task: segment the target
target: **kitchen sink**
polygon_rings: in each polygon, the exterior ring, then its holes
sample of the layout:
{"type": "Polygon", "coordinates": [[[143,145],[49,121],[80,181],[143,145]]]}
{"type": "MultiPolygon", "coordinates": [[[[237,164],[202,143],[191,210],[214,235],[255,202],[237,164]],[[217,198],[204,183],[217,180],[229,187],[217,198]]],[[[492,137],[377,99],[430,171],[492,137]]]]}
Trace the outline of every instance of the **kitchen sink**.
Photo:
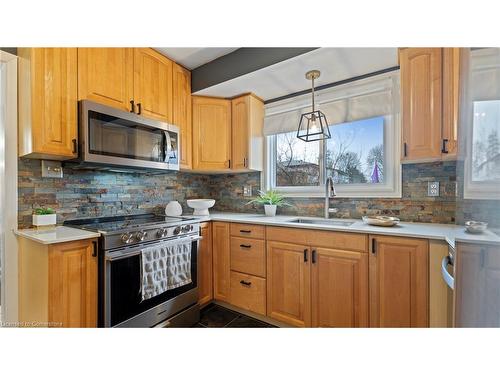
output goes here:
{"type": "Polygon", "coordinates": [[[313,219],[297,218],[299,219],[295,219],[287,221],[287,222],[292,223],[313,224],[319,225],[338,226],[348,227],[355,223],[353,222],[355,221],[336,220],[332,219],[313,219]]]}

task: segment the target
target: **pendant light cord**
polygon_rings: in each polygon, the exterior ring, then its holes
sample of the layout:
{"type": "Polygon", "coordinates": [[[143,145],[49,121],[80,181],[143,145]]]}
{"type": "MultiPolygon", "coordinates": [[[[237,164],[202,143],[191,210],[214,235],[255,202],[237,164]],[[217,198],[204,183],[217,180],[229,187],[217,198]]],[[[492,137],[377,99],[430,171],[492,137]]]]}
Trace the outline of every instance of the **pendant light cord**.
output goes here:
{"type": "Polygon", "coordinates": [[[313,75],[312,80],[312,112],[316,111],[315,110],[315,96],[314,83],[315,79],[313,75]]]}

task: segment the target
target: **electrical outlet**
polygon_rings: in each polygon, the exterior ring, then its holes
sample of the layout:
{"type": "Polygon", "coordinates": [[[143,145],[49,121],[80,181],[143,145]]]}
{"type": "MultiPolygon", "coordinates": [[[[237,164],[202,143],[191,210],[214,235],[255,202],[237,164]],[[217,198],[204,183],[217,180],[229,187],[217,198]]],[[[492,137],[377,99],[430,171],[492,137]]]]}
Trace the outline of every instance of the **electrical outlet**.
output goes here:
{"type": "Polygon", "coordinates": [[[440,195],[440,183],[437,181],[433,181],[435,182],[428,182],[428,196],[431,197],[436,197],[440,195]]]}
{"type": "Polygon", "coordinates": [[[54,161],[42,160],[41,165],[42,173],[42,177],[47,178],[63,178],[63,172],[62,163],[59,161],[54,161]]]}
{"type": "Polygon", "coordinates": [[[243,196],[247,197],[251,197],[252,195],[252,186],[250,185],[247,185],[243,186],[243,196]]]}

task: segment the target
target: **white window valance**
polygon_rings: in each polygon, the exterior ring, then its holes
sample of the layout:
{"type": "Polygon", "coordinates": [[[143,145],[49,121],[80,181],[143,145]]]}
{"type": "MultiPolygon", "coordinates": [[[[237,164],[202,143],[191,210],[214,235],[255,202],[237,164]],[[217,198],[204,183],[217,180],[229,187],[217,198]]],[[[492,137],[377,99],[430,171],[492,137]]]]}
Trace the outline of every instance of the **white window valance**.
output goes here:
{"type": "MultiPolygon", "coordinates": [[[[393,95],[394,90],[399,90],[399,71],[397,71],[345,84],[322,90],[316,93],[317,108],[325,114],[329,125],[333,125],[360,120],[367,118],[393,114],[400,107],[396,100],[397,95],[393,95]]],[[[309,93],[297,97],[266,105],[266,115],[264,121],[264,136],[296,131],[302,114],[311,111],[311,97],[309,93]]]]}

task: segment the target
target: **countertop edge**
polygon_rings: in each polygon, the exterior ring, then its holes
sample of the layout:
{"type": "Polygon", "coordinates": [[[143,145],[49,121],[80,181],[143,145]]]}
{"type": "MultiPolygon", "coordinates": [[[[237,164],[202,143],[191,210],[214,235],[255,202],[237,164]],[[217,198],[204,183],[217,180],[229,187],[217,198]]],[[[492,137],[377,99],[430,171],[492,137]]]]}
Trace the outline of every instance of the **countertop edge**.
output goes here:
{"type": "Polygon", "coordinates": [[[39,230],[39,233],[36,233],[37,229],[14,229],[13,231],[16,236],[22,237],[44,245],[48,245],[75,241],[96,238],[100,237],[100,233],[88,231],[63,226],[59,226],[53,229],[43,230],[39,230]],[[72,229],[76,233],[73,235],[69,235],[66,237],[57,238],[52,240],[44,240],[38,236],[46,234],[51,231],[57,232],[57,228],[65,228],[72,229]]]}

